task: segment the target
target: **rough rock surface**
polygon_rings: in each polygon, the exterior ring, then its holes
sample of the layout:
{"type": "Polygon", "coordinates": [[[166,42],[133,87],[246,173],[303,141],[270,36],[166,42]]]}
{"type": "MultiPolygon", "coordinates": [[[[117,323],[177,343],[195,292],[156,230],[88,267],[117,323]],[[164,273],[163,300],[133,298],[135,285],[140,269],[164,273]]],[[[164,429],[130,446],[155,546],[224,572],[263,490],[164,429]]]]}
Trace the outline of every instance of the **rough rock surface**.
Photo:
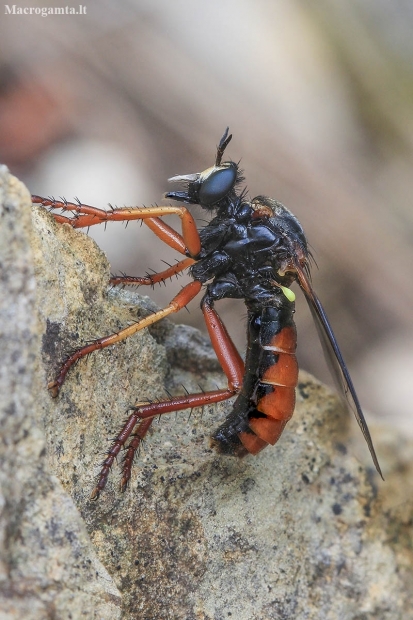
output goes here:
{"type": "Polygon", "coordinates": [[[108,572],[100,562],[90,541],[84,524],[69,494],[65,492],[48,465],[42,417],[43,408],[50,407],[49,398],[44,389],[44,372],[41,362],[41,333],[43,329],[38,316],[34,270],[34,259],[30,241],[32,235],[31,202],[29,192],[2,166],[0,170],[0,408],[1,425],[0,462],[0,618],[6,620],[55,618],[64,619],[86,617],[112,620],[120,617],[120,594],[108,572]]]}
{"type": "MultiPolygon", "coordinates": [[[[391,482],[379,483],[369,464],[363,465],[354,457],[367,451],[351,442],[348,418],[331,392],[304,372],[300,376],[296,412],[277,446],[242,460],[216,455],[209,447],[208,436],[228,411],[229,403],[194,411],[165,416],[152,430],[136,462],[129,490],[122,495],[118,489],[119,469],[115,464],[106,489],[96,503],[88,500],[102,456],[130,406],[139,400],[165,397],[165,389],[182,394],[182,384],[192,392],[226,385],[211,350],[196,330],[162,322],[116,346],[95,353],[71,370],[57,400],[50,398],[45,388],[68,351],[90,339],[113,332],[154,309],[151,301],[130,291],[108,290],[109,265],[100,249],[84,233],[56,224],[43,209],[33,208],[33,231],[29,229],[30,208],[25,191],[3,170],[3,189],[11,192],[0,215],[1,286],[11,291],[1,297],[3,357],[1,376],[2,420],[1,523],[2,527],[0,588],[1,608],[9,609],[5,618],[117,618],[122,597],[122,618],[202,620],[316,618],[352,620],[413,618],[411,599],[413,588],[412,499],[405,491],[411,481],[408,459],[393,457],[399,436],[387,441],[384,464],[391,482]],[[33,263],[37,284],[34,290],[33,263]]],[[[404,441],[406,456],[412,445],[404,441]]]]}

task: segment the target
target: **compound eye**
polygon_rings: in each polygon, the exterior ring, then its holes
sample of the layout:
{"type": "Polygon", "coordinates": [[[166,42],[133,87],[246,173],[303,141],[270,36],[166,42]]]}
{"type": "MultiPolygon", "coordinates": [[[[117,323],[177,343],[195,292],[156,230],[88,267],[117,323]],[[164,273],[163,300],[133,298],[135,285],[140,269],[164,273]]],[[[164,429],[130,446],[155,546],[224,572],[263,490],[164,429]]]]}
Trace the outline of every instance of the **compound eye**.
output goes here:
{"type": "Polygon", "coordinates": [[[212,206],[227,196],[232,190],[236,182],[237,178],[238,167],[235,163],[231,162],[224,166],[213,169],[207,177],[203,181],[201,175],[201,185],[199,191],[199,205],[212,206]]]}

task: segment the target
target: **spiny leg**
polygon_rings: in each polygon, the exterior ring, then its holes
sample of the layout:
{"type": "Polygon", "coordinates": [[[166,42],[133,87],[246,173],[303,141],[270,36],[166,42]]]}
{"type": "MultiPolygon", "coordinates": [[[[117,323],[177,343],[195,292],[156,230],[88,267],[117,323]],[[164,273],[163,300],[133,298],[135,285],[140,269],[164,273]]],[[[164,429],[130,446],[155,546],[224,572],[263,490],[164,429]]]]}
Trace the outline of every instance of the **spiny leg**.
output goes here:
{"type": "Polygon", "coordinates": [[[123,472],[120,486],[124,491],[130,478],[133,461],[136,450],[149,428],[154,417],[176,411],[203,406],[229,399],[235,394],[234,390],[227,389],[208,392],[204,392],[177,397],[164,401],[152,403],[138,403],[124,425],[108,452],[98,479],[97,485],[92,492],[91,499],[97,499],[100,493],[105,487],[110,469],[116,457],[131,435],[135,427],[139,424],[135,435],[128,447],[123,465],[123,472]]]}
{"type": "MultiPolygon", "coordinates": [[[[32,195],[32,200],[33,204],[38,204],[51,209],[61,209],[64,211],[70,211],[75,213],[75,217],[70,217],[55,213],[50,211],[56,222],[63,224],[66,223],[75,228],[82,228],[104,223],[109,221],[108,215],[116,209],[108,211],[83,204],[79,202],[72,203],[65,200],[56,200],[53,198],[44,198],[36,195],[32,195]]],[[[183,237],[172,228],[157,217],[153,217],[145,219],[134,217],[136,209],[132,208],[128,209],[129,218],[123,218],[123,222],[132,219],[142,219],[149,228],[162,240],[168,245],[179,252],[185,254],[187,250],[183,237]]]]}
{"type": "MultiPolygon", "coordinates": [[[[98,499],[100,493],[106,485],[112,464],[130,435],[138,420],[133,415],[129,417],[127,422],[112,444],[102,465],[97,484],[90,495],[90,499],[94,500],[98,499]]],[[[132,465],[135,452],[152,424],[154,417],[150,418],[142,419],[137,428],[131,441],[123,462],[125,469],[126,465],[131,470],[132,465]],[[134,448],[131,453],[131,445],[134,444],[134,448]]],[[[121,482],[121,488],[123,491],[126,485],[126,480],[123,486],[124,475],[121,482]]]]}
{"type": "MultiPolygon", "coordinates": [[[[77,217],[71,218],[56,214],[52,214],[57,222],[69,224],[73,227],[79,228],[89,225],[106,222],[114,219],[121,220],[140,219],[163,241],[169,246],[182,254],[199,253],[201,245],[198,232],[191,214],[183,207],[166,207],[167,213],[164,207],[119,209],[113,209],[109,212],[79,203],[70,203],[64,200],[58,201],[52,198],[44,198],[33,195],[32,199],[33,203],[52,208],[59,208],[75,211],[77,217]],[[162,211],[161,215],[171,214],[171,209],[175,214],[177,209],[182,218],[183,231],[187,241],[176,231],[158,217],[147,217],[149,211],[162,211]],[[91,216],[93,220],[89,220],[89,224],[83,219],[91,216]],[[183,213],[182,209],[187,212],[183,213]],[[122,212],[123,216],[119,217],[122,212]]],[[[179,273],[194,263],[194,259],[188,257],[160,273],[143,277],[137,277],[123,276],[111,278],[110,283],[114,285],[122,284],[143,285],[152,285],[166,280],[179,273]]]]}
{"type": "Polygon", "coordinates": [[[185,395],[154,403],[138,403],[113,443],[104,462],[97,484],[91,495],[91,499],[96,499],[106,484],[110,468],[114,460],[133,432],[134,427],[138,424],[135,434],[128,446],[123,464],[123,471],[120,488],[124,491],[130,478],[135,453],[150,426],[147,420],[159,415],[218,402],[229,399],[240,390],[244,373],[244,363],[219,316],[208,301],[204,298],[202,308],[205,320],[215,352],[228,380],[228,389],[185,395]]]}
{"type": "MultiPolygon", "coordinates": [[[[145,419],[141,419],[137,424],[136,430],[131,435],[132,438],[127,448],[122,465],[122,477],[120,483],[120,488],[122,492],[124,492],[130,479],[133,464],[136,452],[153,422],[155,418],[151,417],[145,419]]],[[[105,487],[107,477],[102,482],[102,472],[101,472],[98,484],[96,488],[103,483],[105,487]]],[[[107,475],[110,473],[110,465],[107,470],[107,475]]]]}
{"type": "Polygon", "coordinates": [[[152,285],[166,281],[184,270],[193,264],[194,264],[195,260],[191,258],[187,258],[180,261],[159,273],[149,274],[143,277],[123,276],[115,276],[110,279],[110,284],[115,285],[130,285],[134,286],[147,285],[152,285]]]}
{"type": "Polygon", "coordinates": [[[201,244],[198,231],[193,217],[186,207],[172,206],[138,207],[113,208],[109,211],[83,204],[79,202],[73,203],[62,200],[58,201],[52,198],[43,198],[39,196],[33,195],[32,202],[53,209],[59,209],[72,212],[76,215],[72,218],[60,215],[54,215],[57,222],[68,223],[74,228],[83,228],[111,221],[153,220],[147,224],[158,237],[170,246],[183,254],[187,253],[191,256],[197,256],[201,249],[201,244]],[[158,219],[161,217],[176,214],[181,218],[182,236],[158,219]]]}
{"type": "MultiPolygon", "coordinates": [[[[201,245],[198,232],[191,214],[183,207],[165,207],[118,209],[109,212],[79,203],[70,203],[64,200],[58,201],[52,198],[48,199],[33,195],[32,199],[33,203],[53,208],[61,208],[68,211],[75,211],[77,217],[71,218],[61,215],[53,214],[57,222],[69,224],[74,227],[81,227],[113,220],[141,219],[163,241],[182,254],[199,253],[201,245]],[[162,221],[159,217],[147,217],[153,214],[167,215],[173,212],[181,216],[184,237],[162,221]],[[84,219],[89,217],[89,225],[84,219]]],[[[111,336],[99,339],[86,346],[81,348],[67,358],[61,369],[56,381],[49,383],[48,387],[51,391],[52,395],[56,397],[70,367],[79,359],[95,350],[109,346],[123,339],[172,312],[178,311],[182,306],[174,310],[170,308],[160,311],[159,317],[147,323],[143,322],[139,328],[133,326],[111,336]]],[[[111,284],[151,284],[163,281],[185,269],[193,263],[195,259],[187,258],[159,274],[145,278],[115,278],[111,279],[111,284]]],[[[179,295],[171,301],[171,305],[178,299],[179,295]]]]}
{"type": "Polygon", "coordinates": [[[127,338],[135,333],[169,315],[169,314],[177,312],[187,305],[200,291],[202,286],[199,281],[193,281],[184,287],[172,300],[167,307],[154,313],[114,334],[98,339],[72,353],[63,364],[59,373],[56,379],[48,384],[48,389],[50,390],[53,397],[57,396],[62,385],[69,370],[77,361],[95,350],[99,350],[117,343],[127,338]]]}
{"type": "MultiPolygon", "coordinates": [[[[162,282],[181,272],[196,262],[193,258],[186,258],[165,270],[155,274],[144,277],[118,276],[113,277],[109,280],[112,285],[151,285],[162,282]]],[[[187,254],[187,249],[183,237],[158,217],[148,218],[143,221],[158,237],[168,245],[182,254],[187,254]]]]}
{"type": "Polygon", "coordinates": [[[64,212],[70,212],[74,213],[74,217],[60,216],[58,214],[52,213],[54,218],[64,218],[64,222],[68,222],[71,226],[75,228],[94,225],[107,221],[110,212],[88,205],[81,203],[77,198],[75,202],[70,202],[63,198],[59,200],[57,200],[52,197],[47,198],[36,195],[32,195],[31,198],[33,204],[37,204],[52,209],[60,209],[64,212]],[[83,216],[88,216],[89,223],[81,224],[83,216]]]}

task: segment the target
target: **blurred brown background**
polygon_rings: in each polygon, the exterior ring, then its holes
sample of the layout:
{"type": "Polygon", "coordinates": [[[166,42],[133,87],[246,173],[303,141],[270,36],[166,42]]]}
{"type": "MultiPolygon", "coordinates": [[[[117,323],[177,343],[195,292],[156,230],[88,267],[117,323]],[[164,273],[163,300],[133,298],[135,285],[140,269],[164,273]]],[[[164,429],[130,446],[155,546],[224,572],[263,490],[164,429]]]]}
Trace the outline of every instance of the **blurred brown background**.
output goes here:
{"type": "MultiPolygon", "coordinates": [[[[201,2],[190,0],[84,0],[88,14],[76,16],[2,15],[0,22],[0,159],[37,194],[79,198],[98,207],[159,203],[170,176],[202,170],[212,164],[216,145],[227,124],[234,136],[227,155],[242,162],[251,196],[267,194],[286,204],[302,221],[319,267],[313,274],[314,285],[326,308],[366,410],[413,434],[412,398],[413,342],[413,243],[413,172],[413,5],[407,0],[319,0],[309,3],[303,0],[232,0],[201,2]]],[[[175,256],[136,222],[125,230],[121,225],[90,231],[108,255],[114,272],[142,275],[149,268],[160,271],[175,256]]],[[[298,295],[299,363],[325,381],[330,379],[304,299],[298,295]]],[[[244,346],[243,304],[223,301],[218,308],[241,350],[244,346]]],[[[184,282],[184,278],[161,289],[144,291],[161,304],[166,303],[184,282]]],[[[176,319],[202,327],[196,301],[176,319]]],[[[45,1],[19,3],[18,7],[58,6],[45,1]]]]}

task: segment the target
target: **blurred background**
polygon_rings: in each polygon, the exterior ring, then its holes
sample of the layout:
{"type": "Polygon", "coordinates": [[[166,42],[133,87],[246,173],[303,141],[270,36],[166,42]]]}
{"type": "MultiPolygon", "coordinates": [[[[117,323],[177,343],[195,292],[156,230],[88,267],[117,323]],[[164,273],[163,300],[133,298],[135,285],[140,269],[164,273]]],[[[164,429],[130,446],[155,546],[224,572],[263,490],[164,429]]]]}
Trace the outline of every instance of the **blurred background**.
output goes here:
{"type": "MultiPolygon", "coordinates": [[[[66,197],[101,207],[160,203],[171,175],[201,171],[213,163],[217,144],[227,124],[234,136],[226,154],[243,165],[250,195],[265,194],[282,201],[297,215],[305,229],[319,268],[313,271],[313,283],[326,308],[366,411],[413,435],[413,332],[413,206],[413,4],[408,0],[316,0],[310,3],[303,0],[212,0],[203,3],[190,0],[83,0],[87,15],[2,15],[0,22],[0,160],[25,182],[33,193],[66,197]]],[[[144,227],[132,222],[126,230],[121,224],[89,231],[109,257],[113,273],[143,275],[149,268],[158,271],[177,258],[144,227]]],[[[327,382],[331,382],[305,300],[297,295],[300,365],[327,382]]],[[[242,352],[245,347],[245,311],[242,303],[222,301],[217,308],[242,352]]],[[[154,291],[140,289],[161,304],[167,303],[185,282],[185,277],[154,291]]],[[[197,301],[175,319],[203,328],[197,301]]],[[[56,7],[59,1],[22,2],[17,7],[56,7]]],[[[196,212],[201,226],[206,215],[196,212]]]]}

